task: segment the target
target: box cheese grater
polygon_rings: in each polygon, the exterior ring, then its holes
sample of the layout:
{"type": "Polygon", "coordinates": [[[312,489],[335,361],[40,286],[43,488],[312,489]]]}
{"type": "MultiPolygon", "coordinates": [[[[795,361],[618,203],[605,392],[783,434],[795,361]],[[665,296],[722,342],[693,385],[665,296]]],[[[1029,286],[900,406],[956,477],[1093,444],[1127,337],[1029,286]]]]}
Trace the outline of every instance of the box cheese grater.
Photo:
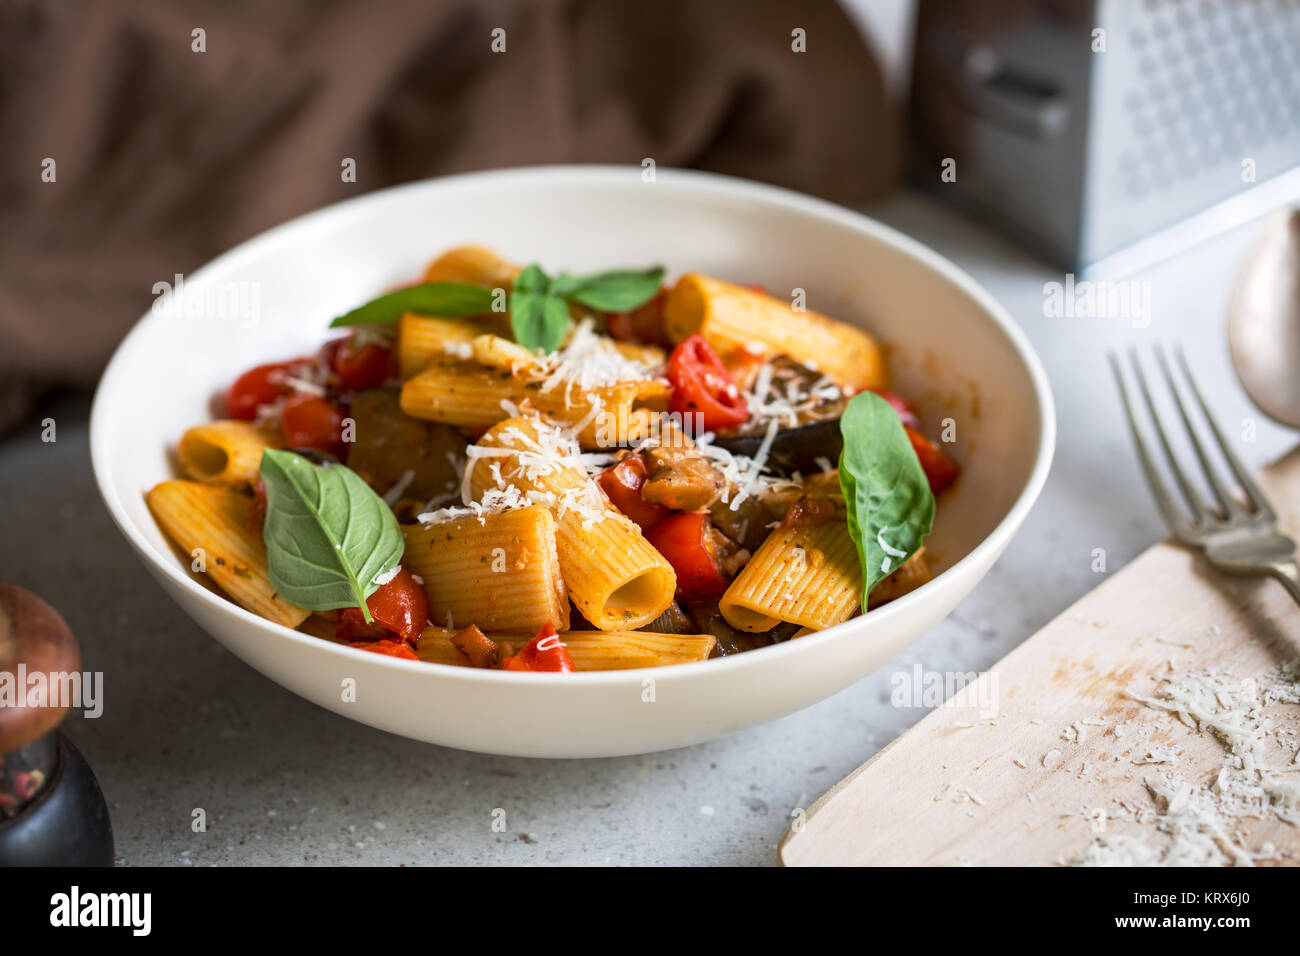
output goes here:
{"type": "Polygon", "coordinates": [[[1300,0],[919,0],[912,90],[913,170],[919,183],[1019,235],[1061,266],[1089,275],[1126,274],[1208,236],[1300,198],[1300,0]]]}

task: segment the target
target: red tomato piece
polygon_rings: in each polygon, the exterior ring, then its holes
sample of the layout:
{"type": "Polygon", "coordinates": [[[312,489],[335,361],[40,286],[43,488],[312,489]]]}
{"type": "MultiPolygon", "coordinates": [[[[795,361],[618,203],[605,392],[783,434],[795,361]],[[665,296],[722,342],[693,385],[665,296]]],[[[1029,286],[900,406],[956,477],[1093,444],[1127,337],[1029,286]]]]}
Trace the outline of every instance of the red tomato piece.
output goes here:
{"type": "Polygon", "coordinates": [[[908,425],[903,426],[916,453],[929,482],[932,492],[935,496],[954,482],[961,468],[935,443],[908,425]]]}
{"type": "Polygon", "coordinates": [[[560,640],[552,623],[548,621],[536,636],[516,654],[502,660],[502,669],[540,672],[573,672],[575,668],[564,643],[560,640]]]}
{"type": "Polygon", "coordinates": [[[253,485],[254,505],[249,514],[248,520],[250,529],[260,535],[264,526],[267,510],[267,496],[265,483],[259,476],[253,485]]]}
{"type": "Polygon", "coordinates": [[[358,347],[355,337],[350,336],[327,343],[321,353],[344,387],[351,390],[358,391],[379,387],[396,371],[396,365],[393,350],[372,341],[358,347]]]}
{"type": "Polygon", "coordinates": [[[368,642],[362,641],[350,643],[349,646],[358,648],[387,656],[410,660],[420,660],[417,656],[405,642],[388,639],[368,642]]]}
{"type": "Polygon", "coordinates": [[[408,644],[414,647],[428,622],[429,613],[427,597],[423,588],[410,572],[402,567],[396,576],[377,589],[367,600],[367,606],[374,621],[368,625],[360,608],[346,608],[340,612],[336,633],[338,639],[348,641],[370,641],[390,638],[395,634],[408,644]]]}
{"type": "Polygon", "coordinates": [[[663,314],[663,305],[667,289],[662,287],[659,292],[643,305],[632,311],[606,314],[606,323],[610,336],[619,341],[627,341],[671,347],[671,342],[667,335],[663,314]]]}
{"type": "Polygon", "coordinates": [[[649,529],[669,514],[669,509],[661,504],[645,500],[640,493],[647,478],[647,471],[644,459],[638,454],[631,454],[603,472],[598,479],[600,485],[617,509],[641,527],[643,531],[649,529]]]}
{"type": "Polygon", "coordinates": [[[678,593],[685,600],[706,600],[721,595],[729,583],[721,570],[709,516],[702,512],[677,513],[658,523],[646,536],[649,541],[673,567],[677,575],[678,593]]]}
{"type": "Polygon", "coordinates": [[[743,423],[749,417],[747,403],[716,353],[701,334],[695,333],[681,342],[670,355],[667,367],[667,376],[673,388],[670,400],[670,411],[680,414],[685,422],[694,421],[688,415],[700,413],[704,429],[711,431],[743,423]]]}
{"type": "Polygon", "coordinates": [[[895,409],[904,425],[913,428],[920,428],[920,418],[914,406],[905,399],[895,393],[884,390],[875,390],[878,395],[883,398],[895,409]]]}
{"type": "Polygon", "coordinates": [[[281,423],[287,448],[307,448],[330,452],[341,459],[346,449],[342,437],[343,420],[345,415],[341,407],[327,398],[301,394],[293,397],[286,404],[282,412],[281,423]]]}
{"type": "Polygon", "coordinates": [[[228,415],[233,418],[252,421],[256,416],[258,408],[292,392],[291,387],[284,382],[284,378],[310,365],[311,359],[298,359],[290,361],[259,365],[242,374],[228,389],[225,396],[225,406],[228,415]]]}

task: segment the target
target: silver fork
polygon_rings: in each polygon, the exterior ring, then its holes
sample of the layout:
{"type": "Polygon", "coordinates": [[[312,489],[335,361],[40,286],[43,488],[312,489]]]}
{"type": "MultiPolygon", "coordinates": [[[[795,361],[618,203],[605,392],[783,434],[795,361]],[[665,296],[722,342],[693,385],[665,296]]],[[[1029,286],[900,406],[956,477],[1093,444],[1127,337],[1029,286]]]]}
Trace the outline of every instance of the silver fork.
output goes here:
{"type": "Polygon", "coordinates": [[[1195,428],[1163,349],[1156,346],[1156,358],[1218,507],[1205,504],[1177,459],[1161,422],[1135,349],[1128,352],[1134,374],[1170,468],[1190,511],[1190,515],[1179,506],[1153,461],[1149,447],[1142,436],[1118,358],[1113,352],[1109,355],[1143,471],[1160,510],[1179,542],[1201,550],[1211,565],[1224,572],[1239,575],[1269,575],[1279,580],[1300,604],[1300,573],[1297,568],[1295,541],[1277,531],[1275,512],[1224,436],[1194,380],[1181,348],[1175,351],[1184,378],[1244,496],[1245,504],[1232,492],[1210,460],[1195,428]]]}

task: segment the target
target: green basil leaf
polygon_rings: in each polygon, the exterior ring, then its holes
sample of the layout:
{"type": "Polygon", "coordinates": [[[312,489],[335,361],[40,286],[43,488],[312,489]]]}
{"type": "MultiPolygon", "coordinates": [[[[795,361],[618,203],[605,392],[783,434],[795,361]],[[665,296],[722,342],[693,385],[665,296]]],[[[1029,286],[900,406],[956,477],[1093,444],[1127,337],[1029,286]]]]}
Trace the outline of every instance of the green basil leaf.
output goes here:
{"type": "Polygon", "coordinates": [[[267,515],[262,534],[267,548],[270,580],[279,595],[297,606],[311,610],[327,610],[359,606],[367,622],[372,620],[365,600],[379,587],[377,579],[397,568],[403,557],[403,540],[396,519],[386,503],[353,471],[342,465],[317,466],[296,453],[267,449],[263,454],[259,470],[267,491],[267,515]]]}
{"type": "Polygon", "coordinates": [[[605,272],[579,279],[562,275],[557,281],[553,292],[598,310],[610,312],[625,312],[635,309],[649,301],[660,289],[665,271],[661,266],[645,270],[618,270],[605,272]]]}
{"type": "Polygon", "coordinates": [[[855,396],[847,405],[840,421],[844,444],[839,463],[840,482],[847,507],[849,531],[857,547],[863,571],[862,609],[865,613],[871,589],[916,553],[931,528],[936,505],[924,472],[896,411],[886,400],[869,391],[855,396]]]}
{"type": "Polygon", "coordinates": [[[492,308],[493,290],[483,286],[454,282],[434,282],[416,285],[390,292],[336,318],[330,323],[330,327],[395,323],[404,312],[430,316],[459,317],[489,312],[492,308]]]}
{"type": "Polygon", "coordinates": [[[531,351],[551,352],[558,348],[563,342],[570,326],[570,316],[564,300],[555,296],[530,292],[519,292],[517,286],[510,296],[511,325],[516,342],[531,351]]]}
{"type": "Polygon", "coordinates": [[[568,297],[581,288],[588,279],[562,272],[551,281],[550,290],[551,294],[561,297],[568,297]]]}
{"type": "Polygon", "coordinates": [[[523,269],[515,279],[512,287],[514,291],[543,295],[551,291],[551,279],[537,264],[531,264],[523,269]]]}

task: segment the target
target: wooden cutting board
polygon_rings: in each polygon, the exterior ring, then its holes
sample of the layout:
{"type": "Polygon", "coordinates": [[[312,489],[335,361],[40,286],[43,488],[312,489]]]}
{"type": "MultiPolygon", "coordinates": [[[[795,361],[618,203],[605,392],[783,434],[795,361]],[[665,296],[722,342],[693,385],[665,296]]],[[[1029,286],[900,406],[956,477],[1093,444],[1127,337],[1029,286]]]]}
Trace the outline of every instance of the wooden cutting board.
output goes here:
{"type": "MultiPolygon", "coordinates": [[[[1168,542],[1155,545],[1101,584],[990,669],[951,706],[940,706],[817,801],[787,832],[778,850],[784,865],[1053,865],[1072,859],[1100,837],[1114,844],[1129,838],[1161,851],[1171,839],[1152,818],[1165,806],[1146,782],[1160,774],[1174,774],[1198,788],[1213,782],[1229,753],[1210,731],[1132,698],[1160,694],[1160,676],[1216,670],[1236,681],[1253,678],[1262,686],[1281,663],[1300,658],[1300,610],[1278,582],[1267,579],[1231,578],[1217,574],[1194,552],[1168,542]]],[[[1295,450],[1259,477],[1285,531],[1300,539],[1300,449],[1295,450]]],[[[1279,776],[1300,788],[1300,706],[1283,703],[1268,708],[1280,731],[1269,739],[1271,767],[1295,768],[1279,776]]],[[[1272,841],[1283,863],[1300,864],[1300,828],[1272,818],[1241,823],[1235,843],[1253,849],[1272,841]]]]}

